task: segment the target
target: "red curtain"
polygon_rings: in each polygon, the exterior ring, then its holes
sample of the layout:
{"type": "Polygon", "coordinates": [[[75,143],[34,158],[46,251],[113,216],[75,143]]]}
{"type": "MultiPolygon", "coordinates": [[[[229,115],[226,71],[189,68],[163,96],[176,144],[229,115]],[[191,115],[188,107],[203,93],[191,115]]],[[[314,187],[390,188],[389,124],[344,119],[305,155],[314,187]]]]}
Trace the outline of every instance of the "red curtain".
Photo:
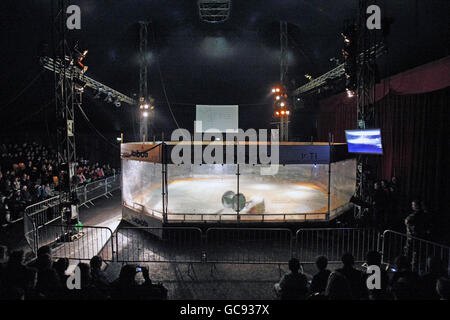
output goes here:
{"type": "MultiPolygon", "coordinates": [[[[384,80],[377,86],[377,101],[375,106],[376,126],[381,128],[384,154],[379,159],[378,176],[389,180],[394,175],[399,178],[402,192],[407,199],[412,197],[419,196],[435,209],[448,209],[450,195],[446,184],[450,183],[449,166],[449,149],[450,105],[449,101],[450,79],[450,56],[442,59],[408,71],[384,80]]],[[[335,142],[345,142],[345,130],[356,128],[356,97],[349,98],[343,93],[320,101],[318,116],[318,141],[328,141],[328,133],[333,134],[335,142]]]]}
{"type": "Polygon", "coordinates": [[[419,196],[425,200],[431,207],[438,210],[448,208],[449,194],[447,185],[450,181],[449,168],[449,136],[450,114],[449,109],[450,87],[439,91],[424,94],[403,96],[391,94],[376,104],[376,126],[381,128],[384,155],[380,157],[378,174],[380,178],[389,180],[394,175],[400,179],[400,189],[407,199],[419,196]]]}

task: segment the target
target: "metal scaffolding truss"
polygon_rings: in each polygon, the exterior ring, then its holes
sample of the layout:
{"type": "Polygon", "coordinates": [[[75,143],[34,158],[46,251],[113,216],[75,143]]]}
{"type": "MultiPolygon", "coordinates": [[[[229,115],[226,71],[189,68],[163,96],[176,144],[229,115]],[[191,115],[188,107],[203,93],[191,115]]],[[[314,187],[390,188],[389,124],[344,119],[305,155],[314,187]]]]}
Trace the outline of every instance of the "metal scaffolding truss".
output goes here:
{"type": "MultiPolygon", "coordinates": [[[[148,22],[139,22],[139,46],[140,66],[139,71],[139,102],[142,103],[147,102],[148,96],[148,62],[147,55],[148,33],[148,22]]],[[[145,141],[148,137],[148,117],[145,117],[142,112],[139,113],[140,123],[140,133],[139,140],[145,141]]]]}
{"type": "MultiPolygon", "coordinates": [[[[67,64],[62,64],[60,59],[58,58],[55,63],[53,58],[47,57],[41,57],[41,63],[44,68],[57,74],[65,75],[65,79],[77,79],[86,86],[96,91],[104,93],[106,95],[111,95],[113,99],[117,99],[121,102],[126,103],[130,105],[136,105],[139,103],[137,101],[120,92],[89,77],[84,74],[80,73],[77,69],[72,66],[67,68],[67,64]]],[[[70,61],[69,60],[68,56],[66,56],[66,62],[70,61]]]]}
{"type": "Polygon", "coordinates": [[[199,15],[201,20],[210,23],[218,23],[223,22],[229,19],[231,10],[231,0],[199,0],[198,3],[199,15]]]}
{"type": "MultiPolygon", "coordinates": [[[[326,80],[331,80],[336,79],[342,77],[345,73],[345,63],[342,63],[331,70],[320,76],[314,79],[302,86],[293,91],[294,97],[322,86],[328,81],[326,80]]],[[[383,43],[379,43],[374,45],[369,49],[364,50],[364,53],[360,53],[357,59],[358,63],[364,63],[365,57],[371,56],[375,56],[376,59],[387,51],[383,43]]]]}

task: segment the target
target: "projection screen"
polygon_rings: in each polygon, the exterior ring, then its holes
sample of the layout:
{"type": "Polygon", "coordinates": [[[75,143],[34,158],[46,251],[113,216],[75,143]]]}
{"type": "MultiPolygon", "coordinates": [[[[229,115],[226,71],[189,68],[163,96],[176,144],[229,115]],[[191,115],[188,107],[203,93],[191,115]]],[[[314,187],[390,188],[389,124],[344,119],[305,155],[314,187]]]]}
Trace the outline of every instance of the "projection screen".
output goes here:
{"type": "Polygon", "coordinates": [[[231,132],[238,132],[238,105],[196,105],[196,119],[195,132],[204,132],[208,130],[210,132],[221,132],[225,133],[228,129],[231,132]],[[201,126],[200,128],[199,121],[201,121],[201,126]]]}

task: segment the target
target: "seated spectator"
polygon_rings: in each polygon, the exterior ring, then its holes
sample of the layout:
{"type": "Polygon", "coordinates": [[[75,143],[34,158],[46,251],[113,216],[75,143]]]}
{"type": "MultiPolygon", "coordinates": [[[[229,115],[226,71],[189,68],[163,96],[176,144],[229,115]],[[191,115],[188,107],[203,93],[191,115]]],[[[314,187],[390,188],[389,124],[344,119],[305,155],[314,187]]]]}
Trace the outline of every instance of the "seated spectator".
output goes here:
{"type": "Polygon", "coordinates": [[[102,269],[103,259],[99,256],[94,256],[90,261],[90,270],[91,274],[92,282],[98,289],[106,291],[109,289],[110,284],[107,278],[106,274],[102,269]]]}
{"type": "Polygon", "coordinates": [[[55,299],[59,298],[62,290],[61,282],[56,272],[53,268],[53,263],[50,254],[43,254],[37,258],[38,277],[36,285],[36,291],[39,297],[49,299],[55,299]]]}
{"type": "Polygon", "coordinates": [[[324,293],[327,285],[328,279],[331,273],[331,271],[327,269],[328,259],[324,256],[318,256],[315,262],[318,272],[313,277],[309,291],[312,293],[324,293]]]}
{"type": "Polygon", "coordinates": [[[299,260],[293,257],[289,262],[289,268],[290,272],[284,275],[280,281],[280,282],[275,285],[275,290],[282,300],[292,300],[305,299],[308,291],[307,288],[307,279],[305,275],[299,272],[300,266],[299,260]]]}
{"type": "Polygon", "coordinates": [[[62,287],[65,288],[67,287],[66,283],[69,276],[66,273],[67,270],[69,266],[69,260],[66,258],[59,258],[53,265],[53,267],[55,270],[59,278],[62,287]]]}
{"type": "Polygon", "coordinates": [[[119,278],[112,283],[112,299],[129,300],[136,300],[141,299],[145,300],[150,299],[167,299],[167,289],[160,284],[158,285],[153,285],[149,277],[149,272],[147,267],[138,267],[135,265],[130,264],[122,267],[119,278]],[[137,272],[137,268],[141,268],[145,282],[142,284],[138,284],[135,278],[137,272]]]}
{"type": "Polygon", "coordinates": [[[447,277],[442,277],[438,279],[436,286],[436,290],[440,298],[440,300],[450,300],[450,279],[447,277]]]}
{"type": "Polygon", "coordinates": [[[20,251],[14,251],[10,254],[9,259],[5,267],[2,272],[1,277],[1,282],[4,289],[5,299],[9,299],[8,294],[11,293],[22,293],[18,296],[14,295],[16,299],[17,298],[22,298],[29,290],[29,278],[28,276],[30,272],[28,267],[23,264],[24,253],[21,249],[20,251]]]}
{"type": "Polygon", "coordinates": [[[354,259],[353,255],[349,253],[345,253],[342,257],[341,260],[343,264],[342,268],[335,270],[343,275],[348,279],[351,289],[351,294],[354,299],[358,300],[362,299],[367,298],[367,287],[364,280],[365,278],[364,274],[360,271],[354,268],[354,259]]]}
{"type": "Polygon", "coordinates": [[[325,297],[329,300],[349,300],[354,299],[352,295],[351,286],[348,280],[344,275],[339,272],[334,271],[330,274],[325,291],[325,297]]]}
{"type": "MultiPolygon", "coordinates": [[[[366,262],[368,266],[376,265],[380,268],[381,276],[381,289],[376,289],[368,290],[369,295],[369,299],[374,300],[385,300],[389,299],[388,293],[387,291],[389,283],[389,279],[388,274],[385,270],[381,268],[381,254],[376,251],[369,251],[366,256],[366,262]]],[[[366,275],[366,280],[369,275],[366,275]]]]}
{"type": "Polygon", "coordinates": [[[421,291],[423,299],[432,300],[439,300],[439,296],[436,290],[437,280],[446,275],[442,266],[442,261],[437,257],[427,257],[427,271],[421,278],[421,285],[422,289],[421,291]]]}

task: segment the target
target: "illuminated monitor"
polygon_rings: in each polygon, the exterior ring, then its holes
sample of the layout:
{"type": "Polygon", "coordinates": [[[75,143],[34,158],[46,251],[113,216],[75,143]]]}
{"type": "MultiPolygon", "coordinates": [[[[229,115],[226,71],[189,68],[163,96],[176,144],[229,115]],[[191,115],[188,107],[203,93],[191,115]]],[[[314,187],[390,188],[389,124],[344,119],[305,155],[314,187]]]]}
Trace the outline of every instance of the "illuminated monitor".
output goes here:
{"type": "Polygon", "coordinates": [[[380,129],[367,129],[365,130],[347,130],[345,131],[348,148],[349,153],[374,154],[383,154],[382,142],[380,129]]]}

